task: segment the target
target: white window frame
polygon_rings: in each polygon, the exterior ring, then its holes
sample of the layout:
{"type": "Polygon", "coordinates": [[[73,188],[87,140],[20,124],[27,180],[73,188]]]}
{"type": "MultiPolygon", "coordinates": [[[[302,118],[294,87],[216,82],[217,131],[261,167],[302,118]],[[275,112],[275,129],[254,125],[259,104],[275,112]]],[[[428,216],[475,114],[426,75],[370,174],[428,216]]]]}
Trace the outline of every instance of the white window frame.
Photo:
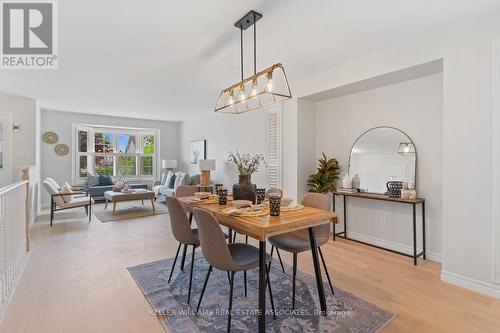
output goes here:
{"type": "Polygon", "coordinates": [[[112,177],[114,180],[121,177],[117,174],[118,168],[118,158],[121,156],[127,156],[136,157],[136,175],[127,175],[126,179],[131,182],[144,181],[152,181],[156,179],[159,168],[160,130],[149,128],[139,128],[108,126],[81,124],[75,123],[73,126],[73,137],[72,144],[73,148],[72,161],[72,178],[74,184],[82,184],[87,181],[87,177],[80,177],[79,166],[80,156],[88,156],[87,165],[87,172],[95,175],[95,165],[94,161],[96,156],[114,156],[113,174],[112,177]],[[109,133],[113,134],[113,153],[95,153],[95,133],[109,133]],[[132,135],[136,136],[136,153],[118,153],[120,135],[132,135]],[[140,175],[140,157],[153,156],[153,174],[148,176],[140,175]],[[152,155],[143,153],[144,145],[144,136],[154,135],[154,152],[152,155]],[[79,139],[78,135],[79,131],[87,131],[87,152],[79,152],[79,139]]]}

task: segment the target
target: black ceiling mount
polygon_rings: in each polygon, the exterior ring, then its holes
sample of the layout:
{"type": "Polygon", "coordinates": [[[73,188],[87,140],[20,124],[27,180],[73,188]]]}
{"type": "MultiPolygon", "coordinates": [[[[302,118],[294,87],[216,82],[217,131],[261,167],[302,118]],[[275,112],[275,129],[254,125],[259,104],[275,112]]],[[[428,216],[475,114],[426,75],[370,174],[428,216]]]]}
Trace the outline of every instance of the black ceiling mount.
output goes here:
{"type": "Polygon", "coordinates": [[[236,28],[245,30],[253,25],[259,20],[263,17],[263,15],[259,13],[252,10],[251,10],[244,16],[234,24],[236,28]]]}

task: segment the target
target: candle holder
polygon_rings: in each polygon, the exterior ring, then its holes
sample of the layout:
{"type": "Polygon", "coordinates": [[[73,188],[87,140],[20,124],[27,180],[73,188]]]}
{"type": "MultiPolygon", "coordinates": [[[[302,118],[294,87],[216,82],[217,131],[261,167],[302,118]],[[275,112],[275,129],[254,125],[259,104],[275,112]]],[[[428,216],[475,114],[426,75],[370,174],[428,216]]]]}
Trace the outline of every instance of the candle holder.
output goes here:
{"type": "Polygon", "coordinates": [[[270,215],[273,216],[278,216],[280,215],[281,201],[281,196],[280,196],[276,194],[270,194],[269,197],[269,203],[270,215]]]}
{"type": "Polygon", "coordinates": [[[256,190],[256,202],[257,204],[261,204],[264,201],[265,197],[266,189],[264,188],[259,188],[257,189],[256,190]]]}
{"type": "Polygon", "coordinates": [[[226,189],[222,189],[221,187],[218,192],[218,197],[219,205],[226,205],[227,203],[228,190],[226,189]]]}
{"type": "Polygon", "coordinates": [[[219,190],[223,188],[223,184],[215,184],[215,194],[219,194],[219,190]]]}

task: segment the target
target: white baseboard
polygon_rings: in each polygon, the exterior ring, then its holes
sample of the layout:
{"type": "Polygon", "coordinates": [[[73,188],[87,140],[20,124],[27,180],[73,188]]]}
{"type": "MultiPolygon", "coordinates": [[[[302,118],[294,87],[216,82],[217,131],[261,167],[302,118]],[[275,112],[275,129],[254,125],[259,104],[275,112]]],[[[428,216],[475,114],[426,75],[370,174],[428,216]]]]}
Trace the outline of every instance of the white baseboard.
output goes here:
{"type": "Polygon", "coordinates": [[[448,283],[455,285],[478,292],[486,295],[495,297],[500,299],[500,286],[495,284],[482,281],[467,277],[457,274],[445,271],[441,271],[441,280],[448,283]]]}
{"type": "MultiPolygon", "coordinates": [[[[413,247],[408,245],[379,238],[363,234],[348,230],[348,237],[356,240],[371,244],[404,253],[412,254],[413,250],[413,247]]],[[[426,259],[434,261],[441,262],[441,254],[439,253],[427,250],[426,259]]],[[[417,254],[423,250],[421,248],[417,248],[417,254]]],[[[336,232],[344,231],[337,228],[336,232]]]]}

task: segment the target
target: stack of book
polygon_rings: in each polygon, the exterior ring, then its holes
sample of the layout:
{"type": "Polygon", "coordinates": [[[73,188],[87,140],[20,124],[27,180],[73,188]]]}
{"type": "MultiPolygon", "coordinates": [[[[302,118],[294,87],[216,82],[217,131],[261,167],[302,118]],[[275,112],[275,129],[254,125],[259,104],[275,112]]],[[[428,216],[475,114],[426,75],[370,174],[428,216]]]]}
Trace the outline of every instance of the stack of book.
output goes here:
{"type": "Polygon", "coordinates": [[[353,193],[357,193],[358,191],[358,189],[352,188],[339,188],[338,187],[337,192],[353,193]]]}

